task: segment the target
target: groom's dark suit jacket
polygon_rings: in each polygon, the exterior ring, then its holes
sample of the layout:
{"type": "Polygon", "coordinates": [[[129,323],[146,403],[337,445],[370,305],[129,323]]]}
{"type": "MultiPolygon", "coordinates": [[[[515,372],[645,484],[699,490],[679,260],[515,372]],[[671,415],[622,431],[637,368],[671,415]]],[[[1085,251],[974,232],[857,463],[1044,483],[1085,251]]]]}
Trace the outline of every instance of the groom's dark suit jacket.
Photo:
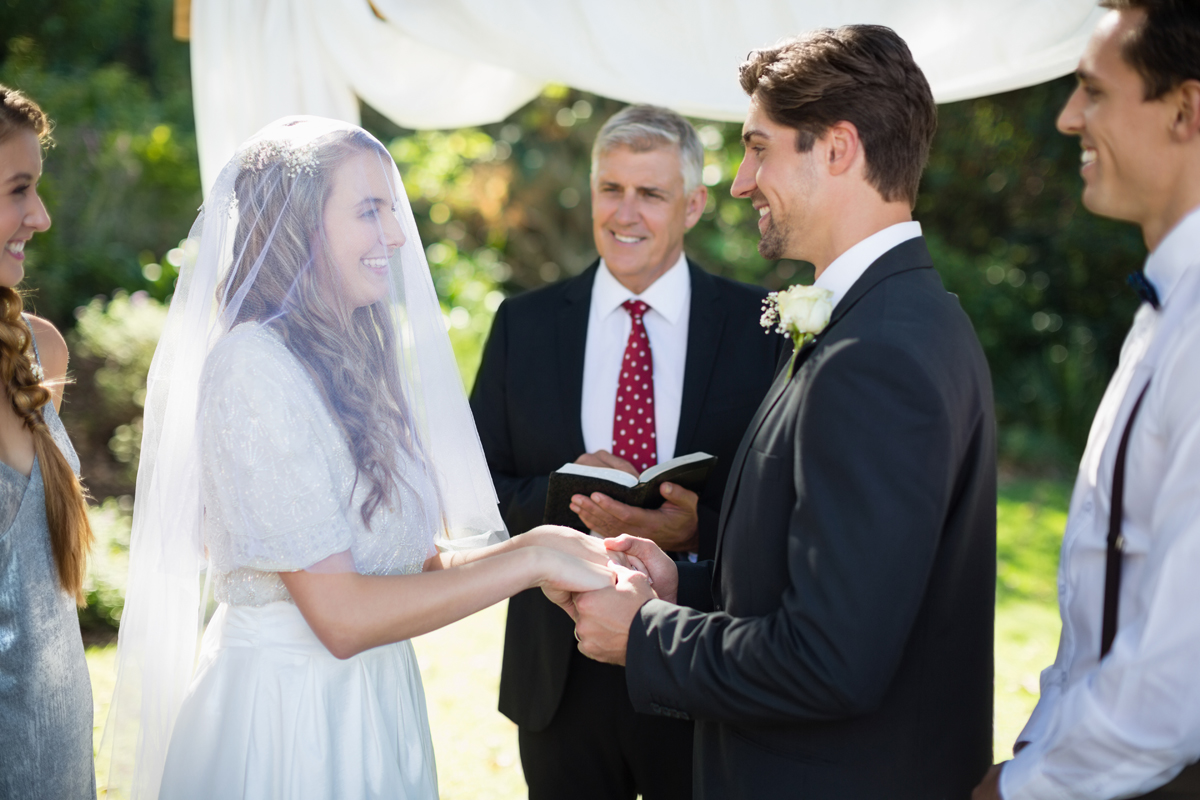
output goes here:
{"type": "Polygon", "coordinates": [[[627,680],[636,710],[696,719],[695,782],[697,798],[966,799],[991,762],[995,567],[995,427],[989,369],[971,325],[954,296],[944,290],[922,238],[896,246],[870,266],[839,304],[823,335],[799,352],[794,378],[781,371],[740,445],[724,499],[715,564],[681,566],[681,608],[653,599],[633,621],[627,656],[627,680]]]}
{"type": "MultiPolygon", "coordinates": [[[[597,262],[579,276],[505,300],[497,312],[471,396],[471,404],[507,526],[515,535],[542,523],[549,473],[585,453],[581,421],[581,400],[587,327],[597,262]]],[[[767,336],[758,323],[766,290],[710,275],[689,260],[691,295],[685,370],[676,455],[702,451],[718,456],[718,463],[699,499],[700,558],[713,557],[721,499],[737,446],[750,420],[770,385],[783,337],[767,336]]],[[[572,620],[535,589],[513,597],[508,610],[500,693],[500,711],[526,730],[540,731],[549,724],[559,705],[575,645],[572,620]]]]}

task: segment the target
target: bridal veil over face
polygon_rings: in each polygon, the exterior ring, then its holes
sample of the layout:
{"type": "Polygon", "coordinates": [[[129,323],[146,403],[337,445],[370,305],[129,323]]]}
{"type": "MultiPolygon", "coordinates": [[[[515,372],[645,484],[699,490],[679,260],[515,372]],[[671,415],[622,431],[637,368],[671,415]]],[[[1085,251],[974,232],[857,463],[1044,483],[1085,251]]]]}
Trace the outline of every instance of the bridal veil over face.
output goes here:
{"type": "Polygon", "coordinates": [[[460,548],[489,544],[506,537],[495,494],[455,362],[415,222],[395,164],[384,147],[361,128],[322,118],[290,117],[273,123],[246,142],[221,172],[185,243],[185,257],[164,331],[150,368],[131,545],[129,578],[119,637],[117,679],[99,759],[108,766],[109,797],[156,798],[171,732],[193,671],[201,623],[204,571],[219,584],[244,567],[271,563],[269,549],[289,547],[288,530],[324,523],[331,509],[319,499],[292,498],[265,515],[239,502],[239,493],[285,491],[289,470],[305,469],[326,455],[314,452],[271,462],[273,437],[241,417],[237,401],[210,402],[205,392],[228,370],[253,371],[255,365],[237,357],[238,337],[248,332],[271,337],[294,356],[307,383],[296,392],[322,398],[340,445],[345,442],[356,468],[354,484],[333,511],[354,531],[350,547],[312,554],[313,569],[388,574],[413,572],[437,548],[460,548]],[[257,531],[265,555],[240,549],[221,533],[229,524],[257,531]],[[393,524],[403,503],[416,497],[427,525],[393,524]],[[209,442],[231,441],[236,457],[209,442]]]}

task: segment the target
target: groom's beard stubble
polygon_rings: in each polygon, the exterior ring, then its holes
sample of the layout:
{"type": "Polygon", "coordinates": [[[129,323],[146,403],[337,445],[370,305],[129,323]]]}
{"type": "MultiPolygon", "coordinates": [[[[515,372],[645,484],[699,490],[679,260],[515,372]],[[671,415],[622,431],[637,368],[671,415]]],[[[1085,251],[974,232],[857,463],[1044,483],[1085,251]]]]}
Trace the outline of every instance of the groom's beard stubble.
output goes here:
{"type": "Polygon", "coordinates": [[[784,226],[776,224],[773,217],[762,235],[757,249],[762,257],[769,260],[777,260],[785,257],[785,250],[790,230],[784,226]]]}

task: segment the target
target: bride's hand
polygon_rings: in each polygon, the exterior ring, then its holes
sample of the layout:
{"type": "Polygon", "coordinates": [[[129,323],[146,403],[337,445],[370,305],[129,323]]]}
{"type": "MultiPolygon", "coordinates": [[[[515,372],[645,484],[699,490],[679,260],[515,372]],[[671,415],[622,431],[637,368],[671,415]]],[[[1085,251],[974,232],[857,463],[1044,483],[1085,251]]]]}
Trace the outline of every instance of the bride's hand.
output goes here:
{"type": "Polygon", "coordinates": [[[580,558],[594,564],[606,566],[613,563],[649,576],[649,572],[644,563],[635,556],[607,548],[602,538],[588,535],[567,527],[552,525],[543,525],[532,529],[514,540],[524,546],[538,546],[550,548],[562,553],[580,558]]]}
{"type": "Polygon", "coordinates": [[[616,584],[615,572],[609,567],[596,564],[551,548],[537,547],[533,550],[537,554],[538,564],[537,570],[538,578],[535,585],[540,586],[549,599],[561,607],[574,619],[576,615],[574,605],[574,598],[576,594],[607,588],[616,584]]]}
{"type": "Polygon", "coordinates": [[[613,555],[605,548],[603,539],[585,534],[568,527],[553,525],[540,525],[513,539],[521,546],[541,546],[588,561],[599,566],[606,566],[613,555]]]}

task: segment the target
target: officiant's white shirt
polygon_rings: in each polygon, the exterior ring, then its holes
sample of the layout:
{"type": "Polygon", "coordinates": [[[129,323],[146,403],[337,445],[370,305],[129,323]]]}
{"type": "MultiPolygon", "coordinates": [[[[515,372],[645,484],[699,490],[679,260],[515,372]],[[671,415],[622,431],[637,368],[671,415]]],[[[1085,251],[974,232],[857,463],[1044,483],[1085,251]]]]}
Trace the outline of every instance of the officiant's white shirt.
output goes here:
{"type": "Polygon", "coordinates": [[[909,221],[895,224],[877,232],[855,244],[832,262],[814,282],[814,286],[825,288],[833,292],[832,304],[835,309],[840,301],[871,264],[884,254],[901,243],[922,236],[920,222],[909,221]]]}
{"type": "Polygon", "coordinates": [[[639,296],[619,283],[601,259],[593,284],[585,349],[581,420],[585,447],[588,453],[603,449],[611,452],[617,387],[621,365],[632,324],[630,314],[621,306],[628,299],[640,299],[651,307],[642,319],[650,342],[653,364],[657,461],[661,463],[674,457],[680,416],[689,324],[691,283],[686,257],[681,252],[680,259],[639,296]]]}
{"type": "Polygon", "coordinates": [[[1118,367],[1098,408],[1075,484],[1062,547],[1058,585],[1063,627],[1056,662],[1041,674],[1041,699],[1018,741],[1031,742],[1002,770],[1000,788],[1006,800],[1033,798],[1110,798],[1144,794],[1172,779],[1184,764],[1200,759],[1200,212],[1197,208],[1174,229],[1147,259],[1145,274],[1160,294],[1161,311],[1142,303],[1124,344],[1118,367]],[[1105,576],[1106,540],[1115,454],[1133,404],[1149,379],[1150,386],[1132,432],[1127,453],[1123,532],[1126,541],[1116,640],[1106,659],[1099,661],[1105,576]]]}

